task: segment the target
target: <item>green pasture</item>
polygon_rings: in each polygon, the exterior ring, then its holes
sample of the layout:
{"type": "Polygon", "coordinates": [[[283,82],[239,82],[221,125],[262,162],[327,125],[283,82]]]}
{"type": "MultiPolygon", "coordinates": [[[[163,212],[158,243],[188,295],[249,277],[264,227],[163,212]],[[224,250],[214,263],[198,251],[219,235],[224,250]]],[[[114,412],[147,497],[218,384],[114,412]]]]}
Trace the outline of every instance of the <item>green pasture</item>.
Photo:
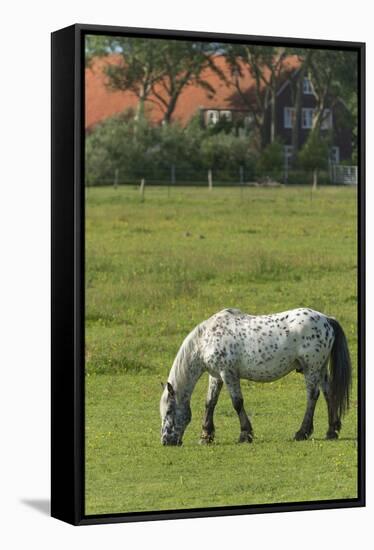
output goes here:
{"type": "Polygon", "coordinates": [[[357,497],[357,239],[356,224],[357,190],[352,188],[322,187],[312,194],[310,187],[262,188],[175,188],[147,187],[143,203],[136,187],[127,186],[118,188],[88,188],[86,196],[86,514],[93,514],[348,498],[357,497]],[[354,374],[351,408],[344,420],[340,440],[324,441],[327,424],[326,406],[321,396],[317,406],[313,439],[296,443],[291,439],[301,423],[305,404],[304,378],[296,372],[276,382],[265,384],[242,381],[245,405],[252,419],[255,435],[254,444],[237,444],[239,424],[226,390],[222,392],[215,414],[216,442],[211,446],[198,445],[208,375],[200,378],[192,398],[192,419],[181,448],[163,447],[160,443],[159,401],[161,393],[160,382],[166,380],[173,360],[183,339],[195,325],[225,307],[237,307],[252,314],[276,312],[301,306],[310,307],[336,317],[342,324],[349,340],[354,374]]]}

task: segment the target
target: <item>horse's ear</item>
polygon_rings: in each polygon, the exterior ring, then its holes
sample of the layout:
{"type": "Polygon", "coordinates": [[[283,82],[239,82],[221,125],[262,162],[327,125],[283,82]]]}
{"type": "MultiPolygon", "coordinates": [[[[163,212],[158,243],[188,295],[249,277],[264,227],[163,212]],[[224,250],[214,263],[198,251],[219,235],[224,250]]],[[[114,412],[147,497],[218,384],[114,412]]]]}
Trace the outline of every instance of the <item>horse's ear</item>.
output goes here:
{"type": "Polygon", "coordinates": [[[169,395],[172,397],[176,396],[175,395],[174,389],[173,389],[172,385],[168,382],[167,381],[167,386],[169,395]]]}

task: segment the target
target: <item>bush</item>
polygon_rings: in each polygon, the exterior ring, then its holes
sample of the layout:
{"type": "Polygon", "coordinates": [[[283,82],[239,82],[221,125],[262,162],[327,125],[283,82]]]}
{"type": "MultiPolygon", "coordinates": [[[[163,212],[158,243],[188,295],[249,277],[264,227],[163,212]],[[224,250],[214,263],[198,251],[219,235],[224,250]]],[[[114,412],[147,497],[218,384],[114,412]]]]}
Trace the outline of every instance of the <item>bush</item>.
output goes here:
{"type": "Polygon", "coordinates": [[[279,141],[275,141],[264,148],[257,161],[256,168],[257,177],[260,179],[268,177],[277,180],[281,180],[284,166],[284,157],[283,146],[279,141]]]}
{"type": "Polygon", "coordinates": [[[113,184],[115,171],[119,170],[119,183],[138,181],[144,176],[149,182],[168,182],[171,178],[173,164],[178,181],[206,181],[208,169],[212,168],[219,179],[226,181],[239,180],[240,168],[242,165],[246,179],[253,177],[255,162],[248,137],[240,137],[222,132],[213,134],[207,129],[202,129],[196,118],[185,129],[175,123],[170,125],[153,127],[145,120],[137,122],[128,113],[110,118],[98,126],[86,136],[86,185],[113,184]]]}
{"type": "Polygon", "coordinates": [[[101,184],[109,184],[113,182],[115,170],[119,170],[122,175],[127,174],[134,176],[139,176],[139,167],[145,168],[147,161],[146,151],[150,149],[154,140],[152,128],[143,122],[136,124],[133,119],[129,119],[123,115],[110,118],[98,126],[86,136],[86,184],[90,185],[101,184]]]}
{"type": "MultiPolygon", "coordinates": [[[[287,180],[286,184],[293,185],[302,185],[307,184],[309,185],[313,183],[313,173],[309,171],[298,169],[291,169],[288,173],[287,180]]],[[[318,176],[318,184],[329,184],[330,180],[329,171],[319,171],[318,176]]]]}
{"type": "Polygon", "coordinates": [[[249,143],[247,138],[243,137],[236,137],[231,134],[220,133],[212,135],[204,138],[201,144],[201,156],[202,164],[205,169],[214,168],[217,170],[225,170],[229,172],[238,173],[240,165],[244,167],[245,172],[253,172],[255,161],[249,149],[249,143]]]}
{"type": "Polygon", "coordinates": [[[314,171],[315,170],[326,170],[328,166],[329,148],[328,142],[325,138],[324,140],[317,132],[313,131],[310,134],[308,139],[298,155],[298,159],[301,166],[306,170],[314,171]]]}

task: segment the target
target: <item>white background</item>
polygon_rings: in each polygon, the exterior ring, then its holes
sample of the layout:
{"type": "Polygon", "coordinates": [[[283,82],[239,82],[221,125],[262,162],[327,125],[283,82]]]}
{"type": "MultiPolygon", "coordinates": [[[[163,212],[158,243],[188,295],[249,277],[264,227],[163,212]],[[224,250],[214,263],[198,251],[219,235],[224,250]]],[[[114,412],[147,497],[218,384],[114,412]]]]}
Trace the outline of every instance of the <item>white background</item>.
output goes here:
{"type": "MultiPolygon", "coordinates": [[[[304,2],[300,0],[232,1],[190,0],[184,2],[155,0],[131,1],[66,0],[59,2],[36,1],[2,3],[0,116],[1,158],[0,230],[1,242],[0,295],[1,375],[0,382],[1,432],[0,539],[3,548],[172,548],[236,548],[240,546],[256,548],[351,548],[363,544],[372,532],[373,515],[372,494],[372,470],[367,473],[369,506],[365,509],[359,509],[159,522],[74,528],[48,517],[49,468],[50,301],[49,297],[50,281],[50,32],[76,22],[282,36],[360,41],[366,41],[370,68],[373,40],[370,3],[362,0],[351,2],[341,0],[304,2]]],[[[370,176],[370,130],[372,71],[368,71],[368,172],[367,187],[368,230],[367,241],[371,241],[373,226],[370,215],[373,205],[370,176]]],[[[371,361],[373,355],[369,348],[367,365],[368,377],[368,464],[372,456],[373,420],[371,361]]],[[[368,286],[368,343],[372,336],[372,291],[368,286]]],[[[372,254],[368,250],[368,278],[370,282],[372,254]]]]}

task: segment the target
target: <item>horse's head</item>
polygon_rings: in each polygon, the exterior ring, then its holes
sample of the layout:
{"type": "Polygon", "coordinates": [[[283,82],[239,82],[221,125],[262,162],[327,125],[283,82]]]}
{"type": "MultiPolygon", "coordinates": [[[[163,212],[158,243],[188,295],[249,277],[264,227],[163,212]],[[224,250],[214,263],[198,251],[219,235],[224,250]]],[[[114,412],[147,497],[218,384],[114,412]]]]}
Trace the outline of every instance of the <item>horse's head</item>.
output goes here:
{"type": "Polygon", "coordinates": [[[177,403],[175,392],[171,384],[167,382],[164,387],[160,402],[161,428],[161,443],[164,445],[181,445],[184,432],[191,419],[191,412],[189,402],[177,403]]]}

